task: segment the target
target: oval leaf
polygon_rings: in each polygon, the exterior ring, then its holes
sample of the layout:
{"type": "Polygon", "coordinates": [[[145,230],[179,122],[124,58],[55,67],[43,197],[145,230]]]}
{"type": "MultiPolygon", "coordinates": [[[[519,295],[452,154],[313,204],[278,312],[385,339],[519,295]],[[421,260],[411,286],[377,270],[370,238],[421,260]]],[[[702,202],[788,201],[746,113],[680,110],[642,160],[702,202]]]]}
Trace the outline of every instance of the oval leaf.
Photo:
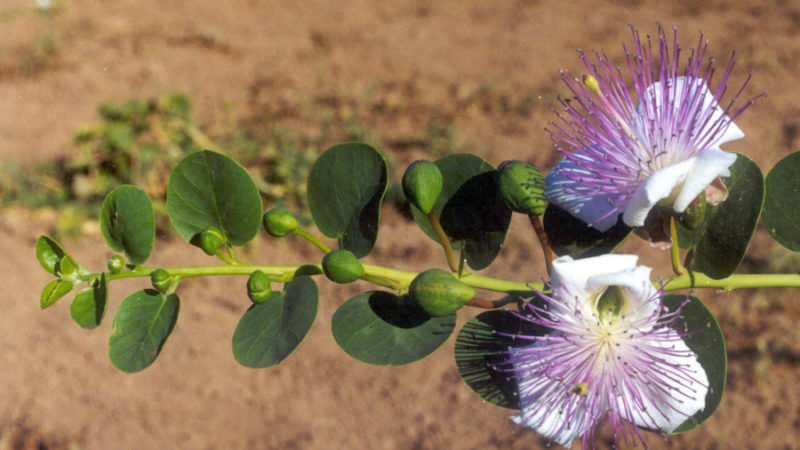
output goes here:
{"type": "Polygon", "coordinates": [[[256,235],[260,226],[262,210],[261,199],[258,190],[248,172],[234,160],[224,155],[209,151],[200,151],[186,156],[175,168],[170,176],[167,195],[167,208],[170,219],[181,236],[189,242],[193,242],[199,234],[213,226],[222,231],[226,241],[234,245],[244,245],[256,235]]]}
{"type": "Polygon", "coordinates": [[[180,302],[178,296],[174,294],[166,296],[157,291],[148,289],[136,292],[125,298],[116,311],[112,324],[112,332],[109,342],[109,356],[114,366],[123,371],[130,373],[138,372],[148,367],[156,359],[173,329],[178,316],[180,302]]]}
{"type": "Polygon", "coordinates": [[[360,258],[367,255],[371,251],[377,237],[381,203],[387,186],[388,170],[383,156],[371,146],[360,143],[347,143],[334,146],[323,153],[315,162],[311,169],[308,181],[308,205],[314,221],[321,232],[328,237],[338,239],[340,248],[348,250],[360,258]]]}
{"type": "Polygon", "coordinates": [[[155,219],[151,202],[146,193],[138,187],[128,185],[124,185],[116,188],[109,193],[104,200],[100,217],[100,224],[103,235],[110,248],[118,252],[125,252],[130,262],[134,264],[141,264],[145,262],[152,251],[155,233],[155,219]]]}
{"type": "MultiPolygon", "coordinates": [[[[725,389],[727,365],[726,352],[723,333],[713,315],[703,304],[699,299],[689,296],[689,302],[684,305],[679,318],[672,326],[680,332],[690,334],[685,340],[687,345],[697,356],[700,364],[706,372],[709,382],[709,389],[706,395],[704,408],[693,416],[689,418],[672,432],[674,434],[686,432],[694,428],[711,416],[720,404],[725,389]]],[[[665,306],[672,311],[676,310],[686,301],[687,295],[666,295],[663,300],[665,306]]]]}
{"type": "MultiPolygon", "coordinates": [[[[496,405],[512,409],[520,409],[517,382],[508,373],[496,368],[507,366],[509,358],[513,356],[510,350],[516,347],[529,346],[531,341],[510,337],[514,335],[545,335],[548,330],[523,319],[507,310],[493,310],[482,313],[468,321],[460,330],[455,346],[455,358],[459,373],[467,384],[485,400],[496,405]]],[[[542,300],[535,297],[529,301],[541,307],[546,307],[542,300]]],[[[520,298],[518,302],[520,310],[525,307],[520,298]]]]}
{"type": "Polygon", "coordinates": [[[37,240],[35,246],[37,259],[44,269],[51,274],[56,275],[56,267],[61,259],[67,254],[56,241],[49,237],[42,234],[37,240]]]}
{"type": "MultiPolygon", "coordinates": [[[[443,188],[432,210],[439,220],[454,249],[462,249],[468,265],[475,270],[480,270],[488,266],[502,249],[507,229],[510,223],[511,210],[506,206],[496,181],[495,168],[478,156],[470,154],[452,154],[434,161],[443,176],[443,188]]],[[[435,232],[431,225],[427,215],[412,205],[412,213],[420,228],[429,236],[438,242],[435,232]]]]}
{"type": "Polygon", "coordinates": [[[800,251],[800,152],[796,152],[780,160],[772,169],[766,177],[766,193],[762,217],[763,222],[771,236],[783,246],[793,251],[800,251]]]}
{"type": "Polygon", "coordinates": [[[339,346],[352,357],[369,364],[394,366],[406,364],[422,359],[441,346],[449,337],[455,326],[455,314],[439,317],[432,317],[407,296],[398,297],[388,292],[373,291],[363,293],[348,300],[337,310],[332,319],[332,329],[334,337],[339,346]]]}
{"type": "Polygon", "coordinates": [[[74,285],[71,281],[60,279],[50,280],[43,290],[40,297],[40,308],[45,309],[55,303],[59,299],[68,293],[73,289],[74,285]]]}
{"type": "Polygon", "coordinates": [[[613,227],[605,232],[601,232],[595,228],[591,227],[582,220],[575,217],[565,210],[553,204],[549,204],[546,208],[543,221],[544,229],[553,250],[558,256],[568,255],[577,259],[611,253],[633,230],[622,222],[621,216],[613,227]]]}
{"type": "Polygon", "coordinates": [[[756,227],[764,201],[764,180],[760,169],[752,160],[741,154],[737,154],[737,158],[731,169],[731,176],[722,180],[729,191],[728,199],[715,206],[708,206],[700,226],[690,231],[677,224],[680,244],[691,248],[696,269],[715,279],[720,279],[730,276],[741,264],[756,227]]]}
{"type": "Polygon", "coordinates": [[[85,289],[79,292],[73,300],[70,309],[71,316],[78,325],[85,329],[91,329],[99,326],[106,311],[107,295],[107,281],[104,273],[102,274],[96,285],[85,289]]]}
{"type": "Polygon", "coordinates": [[[275,366],[288,356],[300,343],[310,329],[315,319],[318,305],[318,295],[316,283],[309,276],[297,276],[285,286],[285,292],[273,292],[268,300],[251,306],[240,320],[234,333],[232,343],[234,356],[239,363],[249,368],[261,368],[275,366]]]}
{"type": "Polygon", "coordinates": [[[79,277],[82,271],[80,267],[70,255],[65,254],[61,259],[56,266],[56,274],[66,280],[74,283],[78,283],[81,281],[79,277]]]}

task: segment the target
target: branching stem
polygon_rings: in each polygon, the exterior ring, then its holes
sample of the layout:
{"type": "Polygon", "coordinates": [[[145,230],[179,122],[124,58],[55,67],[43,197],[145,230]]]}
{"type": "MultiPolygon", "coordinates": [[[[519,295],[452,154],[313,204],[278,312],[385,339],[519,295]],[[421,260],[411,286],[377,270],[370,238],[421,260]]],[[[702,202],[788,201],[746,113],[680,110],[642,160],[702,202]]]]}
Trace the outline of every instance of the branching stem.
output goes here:
{"type": "Polygon", "coordinates": [[[298,228],[294,229],[293,233],[303,238],[314,245],[318,248],[324,253],[328,254],[332,250],[328,247],[317,238],[306,231],[298,227],[298,228]]]}
{"type": "MultiPolygon", "coordinates": [[[[718,289],[726,291],[745,288],[800,287],[800,274],[736,274],[720,280],[713,279],[702,273],[688,271],[678,276],[661,280],[664,284],[664,291],[675,291],[689,289],[718,289]]],[[[320,264],[306,265],[265,265],[238,263],[230,265],[167,267],[169,274],[179,279],[207,276],[249,275],[256,270],[261,270],[273,280],[277,282],[288,282],[302,266],[315,275],[323,274],[320,264]]],[[[545,284],[510,281],[464,272],[460,281],[474,288],[510,294],[528,295],[533,291],[545,290],[545,284]]],[[[376,265],[364,264],[365,275],[362,279],[373,284],[398,291],[405,291],[418,273],[394,269],[376,265]]],[[[106,277],[109,282],[117,279],[147,277],[157,268],[137,266],[129,270],[116,273],[106,273],[106,277]]],[[[502,306],[508,302],[479,300],[467,304],[482,308],[502,306]]],[[[100,273],[87,272],[80,275],[80,280],[88,282],[99,277],[100,273]]],[[[660,282],[656,281],[654,285],[658,286],[660,282]]]]}
{"type": "Polygon", "coordinates": [[[439,241],[442,246],[446,256],[448,264],[452,272],[459,273],[459,267],[458,260],[455,255],[451,246],[449,239],[443,229],[434,211],[432,209],[427,215],[431,225],[435,232],[439,241]]]}

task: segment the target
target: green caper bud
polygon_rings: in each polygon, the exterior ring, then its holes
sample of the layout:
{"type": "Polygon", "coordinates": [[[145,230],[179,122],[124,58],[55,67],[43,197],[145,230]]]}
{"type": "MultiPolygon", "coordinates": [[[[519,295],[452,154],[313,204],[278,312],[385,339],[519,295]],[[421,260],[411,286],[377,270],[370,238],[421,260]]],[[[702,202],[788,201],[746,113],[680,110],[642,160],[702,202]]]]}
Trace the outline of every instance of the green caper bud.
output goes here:
{"type": "Polygon", "coordinates": [[[207,254],[212,256],[216,254],[224,242],[224,238],[220,230],[213,226],[201,233],[199,240],[200,248],[207,254]]]}
{"type": "Polygon", "coordinates": [[[281,207],[274,207],[264,214],[263,219],[263,224],[267,232],[274,237],[282,237],[292,232],[298,227],[298,223],[295,217],[287,208],[281,207]]]}
{"type": "Polygon", "coordinates": [[[119,255],[115,255],[109,259],[107,266],[111,274],[115,274],[120,272],[124,267],[125,262],[123,257],[119,255]]]}
{"type": "Polygon", "coordinates": [[[542,215],[545,208],[545,184],[544,179],[538,169],[529,163],[511,160],[503,162],[497,169],[499,189],[506,204],[512,211],[532,215],[542,215]]]}
{"type": "Polygon", "coordinates": [[[339,283],[350,283],[362,277],[365,273],[363,266],[354,254],[347,250],[336,250],[326,254],[322,261],[322,267],[326,276],[333,281],[339,283]]]}
{"type": "Polygon", "coordinates": [[[408,167],[403,176],[402,183],[403,191],[407,199],[424,213],[427,214],[432,210],[443,188],[443,178],[441,172],[436,164],[425,160],[417,160],[408,167]]]}
{"type": "Polygon", "coordinates": [[[475,296],[475,291],[469,286],[461,282],[450,273],[441,269],[430,269],[417,275],[412,282],[409,288],[409,293],[426,312],[433,316],[442,316],[454,313],[475,296]]]}
{"type": "Polygon", "coordinates": [[[172,278],[171,277],[166,270],[160,268],[155,270],[151,274],[151,281],[154,288],[162,292],[166,291],[170,286],[172,282],[172,278]]]}
{"type": "Polygon", "coordinates": [[[261,270],[253,271],[247,281],[247,294],[253,303],[262,303],[269,299],[272,293],[271,285],[269,277],[261,270]]]}

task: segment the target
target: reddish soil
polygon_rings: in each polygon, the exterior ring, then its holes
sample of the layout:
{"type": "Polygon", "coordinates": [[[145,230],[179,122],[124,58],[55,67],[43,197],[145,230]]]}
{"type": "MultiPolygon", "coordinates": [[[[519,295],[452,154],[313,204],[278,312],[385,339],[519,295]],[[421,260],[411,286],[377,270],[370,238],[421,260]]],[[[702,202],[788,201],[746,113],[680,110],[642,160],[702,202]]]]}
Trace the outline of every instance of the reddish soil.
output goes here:
{"type": "MultiPolygon", "coordinates": [[[[265,114],[290,122],[304,95],[326,91],[357,98],[378,89],[380,107],[363,120],[389,142],[425,129],[433,113],[456,121],[459,143],[495,164],[505,159],[526,159],[547,170],[558,160],[544,129],[560,94],[566,94],[557,69],[583,74],[575,49],[604,49],[621,61],[620,41],[630,42],[629,24],[653,34],[657,23],[678,28],[684,47],[696,46],[699,29],[711,43],[711,52],[723,65],[734,49],[738,60],[731,86],[738,86],[751,71],[754,76],[744,95],[768,94],[736,121],[748,136],[725,149],[746,153],[766,170],[798,146],[800,82],[800,4],[792,1],[601,1],[521,0],[489,2],[466,0],[339,1],[55,0],[57,12],[47,16],[32,13],[33,0],[3,0],[0,9],[0,163],[26,166],[70,153],[72,134],[80,123],[96,120],[95,107],[99,102],[182,91],[191,95],[201,127],[265,114]],[[51,54],[41,48],[44,38],[58,46],[51,54]]],[[[438,448],[535,448],[545,445],[534,432],[513,429],[506,410],[484,403],[459,379],[453,359],[453,337],[431,358],[400,368],[373,367],[351,360],[332,340],[329,321],[337,306],[364,286],[340,287],[321,281],[321,306],[317,322],[298,350],[277,368],[251,371],[236,364],[229,345],[233,329],[248,303],[239,279],[192,280],[181,285],[182,311],[174,332],[154,366],[132,376],[116,370],[106,357],[110,320],[94,331],[82,331],[69,319],[68,300],[39,312],[38,296],[49,277],[35,261],[33,247],[37,234],[52,232],[53,216],[5,208],[0,214],[0,272],[5,276],[0,311],[0,448],[438,448]]],[[[697,293],[717,315],[728,340],[729,368],[727,392],[717,413],[697,429],[679,437],[648,436],[652,448],[797,448],[800,435],[800,309],[795,292],[779,290],[697,293]]],[[[386,210],[377,249],[367,261],[416,270],[443,263],[434,246],[400,215],[386,210]]],[[[543,275],[538,248],[523,221],[516,220],[500,262],[486,273],[538,281],[543,275]]],[[[318,256],[300,243],[259,239],[251,256],[255,261],[289,263],[315,261],[318,256]]],[[[84,236],[64,244],[82,264],[100,271],[111,254],[94,226],[84,236]]],[[[743,270],[763,270],[785,256],[760,228],[743,270]]],[[[197,250],[174,240],[158,243],[151,264],[180,264],[205,258],[197,250]]],[[[625,249],[642,252],[641,261],[668,275],[667,254],[633,241],[625,249]]],[[[140,282],[112,284],[110,311],[140,282]]],[[[413,147],[392,154],[397,162],[409,162],[422,153],[413,147]]]]}

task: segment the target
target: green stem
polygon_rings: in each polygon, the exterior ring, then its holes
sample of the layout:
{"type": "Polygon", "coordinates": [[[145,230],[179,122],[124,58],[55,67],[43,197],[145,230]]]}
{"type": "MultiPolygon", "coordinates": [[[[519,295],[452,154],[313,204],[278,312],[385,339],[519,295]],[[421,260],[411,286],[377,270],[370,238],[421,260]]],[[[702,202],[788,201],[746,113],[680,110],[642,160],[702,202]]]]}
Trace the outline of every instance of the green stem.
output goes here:
{"type": "Polygon", "coordinates": [[[671,291],[685,289],[696,289],[700,288],[730,290],[745,288],[793,287],[800,287],[800,274],[736,274],[726,278],[718,280],[713,279],[700,272],[688,272],[678,276],[664,280],[664,291],[671,291]]]}
{"type": "Polygon", "coordinates": [[[326,254],[331,252],[331,249],[314,236],[299,227],[295,229],[294,228],[293,233],[305,239],[314,245],[326,254]]]}
{"type": "Polygon", "coordinates": [[[406,287],[399,282],[395,281],[395,280],[383,278],[368,274],[365,274],[362,279],[376,285],[386,287],[398,291],[402,290],[406,287]]]}
{"type": "Polygon", "coordinates": [[[686,269],[683,265],[680,260],[679,249],[676,225],[674,216],[670,218],[670,233],[672,242],[670,250],[672,267],[675,274],[680,275],[686,273],[686,269]]]}
{"type": "Polygon", "coordinates": [[[225,262],[232,265],[237,263],[235,259],[235,256],[230,253],[230,251],[226,254],[222,247],[217,251],[216,256],[218,257],[225,262]]]}
{"type": "Polygon", "coordinates": [[[552,271],[552,264],[554,257],[548,238],[543,226],[539,215],[529,214],[529,220],[536,234],[542,248],[544,254],[546,265],[547,274],[550,275],[552,271]]]}
{"type": "MultiPolygon", "coordinates": [[[[744,288],[792,287],[800,287],[800,274],[736,274],[720,280],[713,279],[703,273],[688,271],[681,275],[663,280],[664,291],[674,291],[688,289],[721,289],[727,291],[744,288]]],[[[285,282],[291,280],[301,265],[263,265],[239,263],[234,265],[208,266],[191,266],[166,268],[170,275],[180,279],[206,276],[249,275],[258,268],[276,282],[285,282]]],[[[529,283],[510,281],[493,278],[466,272],[459,280],[474,288],[511,294],[528,295],[534,290],[541,291],[547,287],[542,283],[529,283]]],[[[365,274],[364,279],[374,284],[396,290],[405,290],[419,273],[394,269],[376,265],[364,264],[365,274]]],[[[141,277],[148,277],[156,268],[139,266],[127,271],[106,274],[107,280],[141,277]]],[[[101,273],[87,273],[80,276],[83,281],[89,282],[94,278],[100,277],[101,273]]],[[[321,264],[303,266],[317,268],[318,275],[322,273],[321,264]]],[[[660,282],[653,282],[657,287],[660,282]]]]}
{"type": "MultiPolygon", "coordinates": [[[[238,263],[233,265],[166,267],[170,275],[180,279],[207,276],[249,275],[256,270],[261,270],[272,279],[278,282],[289,281],[302,265],[263,265],[238,263]]],[[[544,288],[543,283],[526,283],[501,280],[465,272],[459,280],[475,288],[508,293],[530,293],[532,289],[540,290],[544,288]]],[[[376,265],[364,264],[365,274],[364,279],[375,284],[398,290],[406,289],[419,273],[394,269],[376,265]]],[[[115,273],[106,274],[108,281],[118,279],[142,277],[148,277],[157,267],[147,267],[137,266],[131,270],[115,273]]],[[[100,276],[100,273],[89,273],[81,277],[84,281],[88,281],[92,278],[100,276]]],[[[322,274],[321,264],[305,265],[304,266],[316,267],[318,274],[322,274]]]]}
{"type": "Polygon", "coordinates": [[[434,211],[432,209],[427,216],[431,225],[432,226],[445,253],[448,264],[452,272],[457,273],[459,272],[459,265],[452,248],[449,239],[443,229],[434,211]]]}

